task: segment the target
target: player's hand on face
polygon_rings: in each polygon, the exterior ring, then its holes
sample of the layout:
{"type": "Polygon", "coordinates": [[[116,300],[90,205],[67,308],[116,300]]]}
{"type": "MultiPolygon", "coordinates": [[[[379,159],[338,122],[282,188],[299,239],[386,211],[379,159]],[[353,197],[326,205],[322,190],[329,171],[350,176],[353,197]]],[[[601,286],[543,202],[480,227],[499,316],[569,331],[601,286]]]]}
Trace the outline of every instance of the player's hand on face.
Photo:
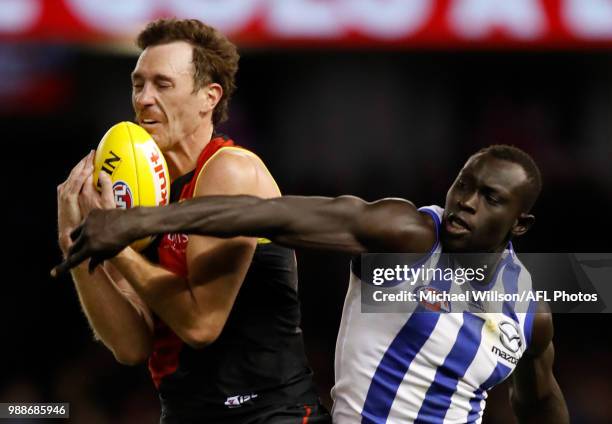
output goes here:
{"type": "Polygon", "coordinates": [[[134,215],[135,210],[111,209],[92,209],[83,223],[70,234],[73,243],[69,249],[64,262],[54,268],[50,274],[56,277],[90,258],[89,267],[90,273],[105,260],[112,258],[122,251],[125,247],[138,238],[134,236],[134,228],[137,223],[138,217],[134,215]]]}
{"type": "Polygon", "coordinates": [[[78,200],[82,216],[87,217],[92,209],[115,209],[115,204],[111,178],[104,172],[100,172],[99,177],[99,181],[101,192],[98,192],[94,186],[93,181],[93,171],[87,178],[83,186],[83,188],[78,198],[78,200]]]}
{"type": "Polygon", "coordinates": [[[93,171],[93,150],[74,167],[65,181],[57,187],[58,219],[58,238],[60,248],[65,256],[71,244],[70,234],[80,223],[83,217],[80,210],[78,198],[84,184],[88,177],[93,171]]]}

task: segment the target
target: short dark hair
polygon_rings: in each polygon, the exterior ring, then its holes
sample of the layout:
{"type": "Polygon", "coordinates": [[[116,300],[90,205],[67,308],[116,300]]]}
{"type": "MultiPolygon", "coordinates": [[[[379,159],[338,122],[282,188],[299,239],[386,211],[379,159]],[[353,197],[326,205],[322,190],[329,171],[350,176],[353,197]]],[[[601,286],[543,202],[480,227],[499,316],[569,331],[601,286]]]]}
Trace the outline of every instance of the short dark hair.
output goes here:
{"type": "Polygon", "coordinates": [[[542,178],[540,170],[532,157],[523,150],[514,146],[501,144],[499,145],[491,145],[480,150],[475,154],[485,154],[501,160],[505,160],[520,165],[524,170],[527,176],[528,182],[528,187],[526,199],[524,199],[525,208],[528,212],[535,203],[542,189],[542,178]]]}
{"type": "Polygon", "coordinates": [[[138,35],[136,43],[143,50],[150,46],[165,44],[176,41],[185,41],[193,45],[194,83],[194,91],[212,82],[220,84],[223,89],[223,95],[213,111],[213,125],[224,121],[228,118],[229,101],[236,87],[235,82],[235,76],[238,69],[239,55],[235,45],[228,40],[224,35],[214,28],[195,19],[180,20],[176,19],[160,19],[149,23],[143,31],[138,35]]]}

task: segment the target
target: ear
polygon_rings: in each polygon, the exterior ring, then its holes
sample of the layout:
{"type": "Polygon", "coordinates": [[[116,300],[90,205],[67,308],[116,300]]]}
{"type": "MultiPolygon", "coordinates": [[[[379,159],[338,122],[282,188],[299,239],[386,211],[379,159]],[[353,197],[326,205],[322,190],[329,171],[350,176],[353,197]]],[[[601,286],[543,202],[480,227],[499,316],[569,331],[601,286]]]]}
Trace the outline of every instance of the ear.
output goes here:
{"type": "Polygon", "coordinates": [[[220,84],[216,83],[210,83],[200,89],[199,95],[201,96],[202,102],[203,107],[200,114],[205,114],[211,112],[216,106],[220,100],[223,94],[223,89],[220,84]]]}
{"type": "Polygon", "coordinates": [[[527,232],[535,223],[535,216],[530,214],[525,213],[521,213],[515,222],[511,231],[513,237],[521,236],[527,232]]]}

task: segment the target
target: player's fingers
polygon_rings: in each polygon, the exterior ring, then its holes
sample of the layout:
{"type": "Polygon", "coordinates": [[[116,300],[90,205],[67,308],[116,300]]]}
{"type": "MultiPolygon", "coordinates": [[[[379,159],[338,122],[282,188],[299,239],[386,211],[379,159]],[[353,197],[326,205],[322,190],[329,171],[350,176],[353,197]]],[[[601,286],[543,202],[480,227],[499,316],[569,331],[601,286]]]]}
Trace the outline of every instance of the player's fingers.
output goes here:
{"type": "Polygon", "coordinates": [[[81,186],[90,176],[92,176],[94,168],[93,167],[93,152],[90,152],[85,162],[85,164],[81,171],[81,172],[78,177],[81,182],[81,186]]]}
{"type": "Polygon", "coordinates": [[[91,150],[87,155],[80,160],[72,169],[68,177],[66,182],[70,181],[72,179],[82,172],[83,168],[87,165],[89,160],[92,155],[92,154],[91,150]]]}
{"type": "Polygon", "coordinates": [[[64,261],[53,268],[50,272],[50,276],[54,278],[59,278],[65,271],[66,273],[64,261]]]}
{"type": "Polygon", "coordinates": [[[99,179],[101,190],[102,202],[103,208],[115,208],[116,206],[114,198],[114,195],[112,187],[112,181],[110,176],[105,172],[100,172],[99,179]]]}
{"type": "Polygon", "coordinates": [[[89,154],[88,154],[79,161],[72,169],[69,174],[68,179],[68,180],[75,175],[79,173],[84,166],[89,156],[89,154]]]}
{"type": "Polygon", "coordinates": [[[83,248],[86,243],[86,241],[84,237],[80,236],[74,240],[73,244],[69,247],[68,254],[67,256],[71,256],[85,249],[83,248]]]}
{"type": "Polygon", "coordinates": [[[72,268],[78,265],[87,259],[87,255],[83,249],[73,255],[71,254],[61,263],[52,269],[50,273],[52,277],[57,278],[67,272],[72,268]]]}
{"type": "Polygon", "coordinates": [[[87,178],[80,193],[78,197],[78,201],[80,209],[82,214],[85,215],[88,208],[90,198],[88,197],[89,193],[87,187],[87,183],[89,178],[87,178]]]}
{"type": "Polygon", "coordinates": [[[73,242],[79,238],[83,229],[83,224],[82,224],[77,227],[70,233],[70,237],[73,242]]]}
{"type": "Polygon", "coordinates": [[[90,174],[87,178],[84,183],[83,188],[79,196],[79,205],[81,209],[81,212],[85,217],[93,208],[102,208],[100,196],[96,191],[93,186],[93,174],[90,174]]]}
{"type": "Polygon", "coordinates": [[[83,182],[93,173],[93,152],[90,152],[84,159],[84,164],[79,173],[76,175],[77,179],[83,182]]]}
{"type": "Polygon", "coordinates": [[[86,179],[93,171],[93,166],[90,160],[92,153],[90,152],[86,157],[81,160],[73,170],[70,175],[66,183],[65,190],[69,193],[74,194],[78,194],[81,190],[86,179]]]}
{"type": "Polygon", "coordinates": [[[69,249],[67,255],[66,259],[59,265],[54,268],[51,272],[52,276],[56,277],[66,272],[70,269],[78,265],[82,262],[89,257],[89,250],[86,246],[86,242],[85,237],[79,236],[72,245],[69,249]]]}
{"type": "Polygon", "coordinates": [[[64,193],[77,194],[76,187],[77,182],[75,180],[82,170],[85,165],[83,159],[73,168],[70,174],[67,179],[63,184],[62,190],[64,193]]]}
{"type": "Polygon", "coordinates": [[[86,161],[86,166],[92,167],[92,169],[94,165],[95,151],[93,150],[91,150],[88,155],[86,161]]]}
{"type": "Polygon", "coordinates": [[[93,184],[93,174],[89,174],[86,179],[82,190],[82,193],[88,196],[90,196],[95,192],[93,184]]]}
{"type": "Polygon", "coordinates": [[[104,259],[100,258],[101,257],[92,256],[90,259],[89,265],[88,268],[90,274],[91,274],[95,271],[96,267],[104,262],[104,259]]]}

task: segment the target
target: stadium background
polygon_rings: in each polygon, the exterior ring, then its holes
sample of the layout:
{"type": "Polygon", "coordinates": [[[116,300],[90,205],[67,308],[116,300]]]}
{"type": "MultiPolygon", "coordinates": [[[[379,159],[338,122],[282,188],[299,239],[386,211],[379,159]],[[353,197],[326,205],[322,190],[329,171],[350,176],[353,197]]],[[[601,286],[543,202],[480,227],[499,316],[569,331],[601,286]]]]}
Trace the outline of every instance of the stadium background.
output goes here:
{"type": "MultiPolygon", "coordinates": [[[[241,48],[241,65],[229,122],[219,129],[262,157],[286,194],[337,196],[350,193],[371,200],[387,196],[407,197],[418,205],[443,204],[446,190],[468,154],[491,143],[512,143],[530,152],[543,170],[545,186],[535,212],[539,221],[531,233],[517,244],[518,252],[609,252],[612,180],[612,1],[588,0],[581,5],[597,8],[591,32],[574,32],[552,17],[545,30],[525,35],[512,32],[516,22],[496,14],[492,22],[474,20],[475,37],[440,23],[448,7],[485,4],[496,0],[480,1],[431,1],[436,18],[419,31],[394,37],[362,32],[354,21],[342,34],[315,33],[304,23],[302,34],[286,36],[266,29],[261,17],[230,32],[241,48]]],[[[74,164],[92,148],[111,124],[132,118],[129,76],[137,55],[127,42],[142,21],[178,11],[157,10],[103,30],[78,21],[75,4],[95,4],[87,1],[25,1],[0,3],[0,123],[2,130],[5,232],[4,237],[5,265],[1,301],[0,401],[71,401],[72,423],[156,423],[159,405],[145,367],[120,367],[104,347],[94,342],[69,279],[50,280],[48,270],[61,259],[56,244],[56,186],[63,181],[74,164]],[[27,3],[39,5],[47,14],[28,30],[16,29],[27,3]],[[71,19],[59,19],[70,11],[71,19]]],[[[556,373],[575,423],[604,423],[612,421],[612,391],[610,315],[555,315],[556,373]]],[[[348,256],[298,251],[304,332],[308,354],[325,402],[333,380],[333,352],[348,276],[348,256]]],[[[485,417],[486,423],[513,423],[504,385],[492,391],[485,417]]],[[[573,1],[521,0],[513,4],[539,4],[550,14],[573,1]]],[[[191,1],[195,15],[205,20],[202,3],[191,1]]],[[[322,2],[292,1],[303,10],[322,2]]],[[[396,1],[378,1],[380,9],[396,1]]],[[[275,2],[258,2],[272,9],[275,2]]],[[[338,7],[348,2],[330,1],[338,7]]],[[[124,7],[141,2],[125,1],[124,7]]]]}

